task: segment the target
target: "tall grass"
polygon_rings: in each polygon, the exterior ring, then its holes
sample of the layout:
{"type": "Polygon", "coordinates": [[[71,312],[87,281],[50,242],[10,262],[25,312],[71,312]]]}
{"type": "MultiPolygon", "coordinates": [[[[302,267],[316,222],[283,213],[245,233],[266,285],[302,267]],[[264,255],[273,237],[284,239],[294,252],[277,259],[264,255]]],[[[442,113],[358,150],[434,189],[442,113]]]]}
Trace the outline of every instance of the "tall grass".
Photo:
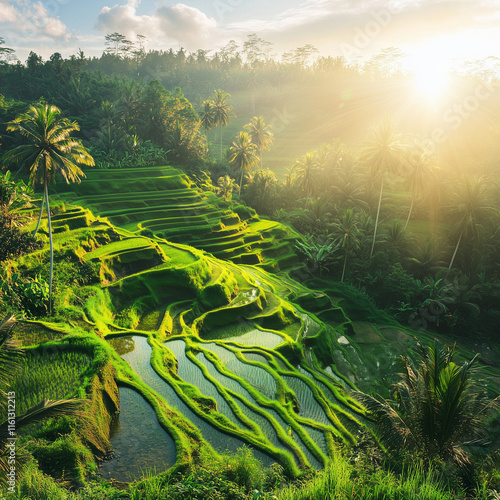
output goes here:
{"type": "MultiPolygon", "coordinates": [[[[379,470],[373,473],[365,470],[357,470],[344,458],[337,453],[326,469],[307,482],[289,485],[276,495],[279,500],[355,500],[359,499],[382,500],[456,500],[468,498],[463,492],[452,490],[436,471],[426,469],[420,465],[413,465],[406,469],[399,475],[387,470],[379,470]]],[[[483,492],[478,492],[479,496],[472,497],[485,500],[489,497],[483,492]]]]}
{"type": "Polygon", "coordinates": [[[22,371],[17,375],[12,384],[12,389],[16,394],[16,401],[19,414],[26,412],[29,408],[37,404],[44,399],[57,400],[72,396],[81,385],[84,372],[89,368],[91,361],[89,356],[75,351],[59,350],[53,353],[41,353],[37,350],[27,351],[23,363],[22,371]]]}
{"type": "Polygon", "coordinates": [[[269,469],[264,468],[247,447],[232,454],[216,457],[203,456],[186,470],[157,475],[156,469],[145,471],[144,480],[131,484],[127,491],[120,491],[103,481],[93,482],[76,492],[68,491],[40,471],[35,462],[29,462],[26,476],[20,481],[17,493],[6,497],[0,490],[0,499],[27,500],[116,500],[126,498],[130,500],[202,500],[248,500],[258,498],[262,500],[416,500],[493,500],[499,497],[495,491],[489,490],[485,484],[476,491],[467,494],[459,489],[453,490],[435,469],[428,470],[417,464],[408,467],[400,474],[385,470],[370,471],[358,465],[352,465],[338,451],[325,470],[295,483],[288,483],[281,467],[275,464],[269,469]]]}

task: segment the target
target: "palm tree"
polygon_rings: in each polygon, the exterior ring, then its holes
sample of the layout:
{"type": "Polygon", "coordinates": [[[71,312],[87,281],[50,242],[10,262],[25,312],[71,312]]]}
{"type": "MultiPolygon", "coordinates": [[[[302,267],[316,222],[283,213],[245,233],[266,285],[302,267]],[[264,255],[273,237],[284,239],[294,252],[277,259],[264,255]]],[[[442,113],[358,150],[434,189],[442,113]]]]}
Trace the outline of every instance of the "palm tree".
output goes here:
{"type": "Polygon", "coordinates": [[[428,237],[425,241],[417,243],[413,256],[408,259],[410,265],[410,269],[417,279],[423,279],[429,276],[435,275],[438,270],[442,269],[445,265],[445,261],[443,259],[442,261],[443,253],[434,239],[428,237]]]}
{"type": "Polygon", "coordinates": [[[260,155],[260,169],[264,168],[263,167],[262,155],[264,150],[269,150],[272,144],[274,139],[274,135],[271,131],[271,125],[266,125],[262,116],[252,118],[250,123],[244,126],[245,129],[249,130],[250,136],[252,141],[256,146],[259,151],[260,155]]]}
{"type": "Polygon", "coordinates": [[[447,313],[446,320],[450,332],[453,333],[457,330],[464,332],[470,323],[479,319],[480,315],[480,306],[476,303],[481,301],[480,286],[479,284],[472,285],[467,277],[463,277],[460,279],[456,278],[454,282],[447,283],[443,288],[442,295],[446,297],[447,307],[447,313]]]}
{"type": "Polygon", "coordinates": [[[358,227],[358,216],[352,207],[344,210],[340,218],[335,222],[333,224],[334,229],[341,234],[336,238],[335,242],[345,249],[345,254],[341,282],[344,281],[346,267],[348,255],[351,250],[357,250],[360,246],[360,238],[359,240],[360,230],[358,227]]]}
{"type": "Polygon", "coordinates": [[[324,271],[328,271],[330,267],[335,259],[335,253],[337,247],[334,241],[325,241],[312,235],[308,235],[301,240],[298,240],[295,245],[295,248],[302,254],[305,259],[308,270],[313,274],[317,273],[321,277],[324,271]]]}
{"type": "Polygon", "coordinates": [[[230,148],[230,160],[229,162],[230,166],[234,168],[236,172],[240,173],[239,193],[241,196],[241,191],[243,180],[243,174],[248,171],[249,171],[257,164],[258,160],[256,153],[256,147],[247,132],[240,132],[230,148]]]}
{"type": "Polygon", "coordinates": [[[406,253],[410,243],[409,239],[405,233],[404,229],[400,220],[395,219],[387,225],[385,233],[385,238],[387,242],[401,254],[406,253]]]}
{"type": "Polygon", "coordinates": [[[485,418],[489,410],[497,406],[497,399],[489,402],[486,396],[473,381],[472,377],[478,356],[460,366],[453,362],[456,352],[455,346],[450,349],[436,342],[426,350],[420,346],[421,362],[414,368],[406,357],[402,357],[404,371],[400,376],[402,381],[392,386],[394,401],[380,400],[366,394],[358,393],[356,395],[377,420],[381,439],[393,451],[406,453],[413,458],[418,454],[427,461],[434,457],[453,461],[457,466],[470,466],[470,458],[463,446],[480,443],[478,439],[485,428],[485,418]]]}
{"type": "Polygon", "coordinates": [[[306,196],[310,196],[313,194],[316,182],[316,175],[318,172],[318,166],[317,157],[315,152],[308,152],[296,160],[293,168],[296,173],[296,181],[302,191],[306,196]]]}
{"type": "Polygon", "coordinates": [[[354,163],[354,159],[349,155],[342,157],[341,166],[335,176],[335,181],[333,187],[333,191],[335,194],[335,198],[342,207],[350,207],[357,208],[361,210],[368,210],[368,204],[364,201],[363,196],[364,192],[362,175],[358,172],[354,163]]]}
{"type": "Polygon", "coordinates": [[[214,96],[212,101],[212,105],[213,121],[214,125],[220,125],[220,160],[222,160],[222,126],[230,123],[230,119],[232,112],[232,107],[227,101],[231,94],[226,93],[219,89],[214,91],[214,96]]]}
{"type": "Polygon", "coordinates": [[[374,229],[373,239],[370,254],[370,258],[372,257],[375,243],[383,191],[384,183],[384,178],[387,173],[395,174],[401,163],[401,157],[402,147],[400,134],[396,132],[395,126],[387,117],[378,128],[374,129],[372,139],[365,145],[362,158],[368,165],[373,175],[380,177],[381,181],[377,212],[374,229]]]}
{"type": "Polygon", "coordinates": [[[411,191],[411,201],[408,216],[403,231],[406,231],[412,212],[417,193],[419,191],[421,191],[426,183],[432,184],[435,177],[434,172],[435,165],[434,165],[432,156],[429,150],[420,144],[416,143],[410,152],[407,162],[408,174],[405,183],[405,187],[411,191]]]}
{"type": "Polygon", "coordinates": [[[38,183],[42,183],[47,208],[50,248],[49,308],[49,315],[52,309],[53,248],[48,189],[49,183],[55,182],[56,174],[60,173],[67,183],[72,182],[80,182],[80,177],[85,176],[77,164],[93,166],[94,160],[80,140],[71,137],[71,133],[79,130],[78,124],[60,116],[61,112],[56,106],[44,104],[30,106],[29,110],[7,124],[7,131],[16,131],[27,138],[27,143],[19,146],[7,152],[2,160],[12,163],[21,163],[23,168],[27,166],[30,171],[29,181],[33,187],[38,183]]]}
{"type": "Polygon", "coordinates": [[[130,134],[134,132],[134,128],[132,124],[137,115],[137,111],[139,104],[139,86],[136,82],[131,82],[124,85],[121,96],[116,105],[116,110],[122,120],[123,120],[126,132],[130,134]]]}
{"type": "Polygon", "coordinates": [[[214,117],[214,111],[212,106],[212,102],[210,100],[206,100],[202,102],[203,106],[203,111],[200,115],[201,124],[204,129],[206,134],[216,125],[214,117]]]}
{"type": "MultiPolygon", "coordinates": [[[[8,403],[9,395],[7,391],[14,376],[20,369],[20,363],[23,353],[13,340],[13,328],[16,322],[15,317],[11,315],[0,320],[0,414],[8,416],[8,403]]],[[[77,416],[81,415],[81,407],[83,400],[72,399],[56,401],[44,400],[21,415],[17,415],[15,421],[16,431],[33,423],[39,422],[44,419],[62,415],[77,416]]],[[[7,475],[10,471],[10,466],[8,462],[10,455],[9,445],[11,442],[10,437],[12,436],[8,418],[0,422],[0,487],[7,487],[7,475]]],[[[17,453],[16,458],[16,476],[20,478],[26,463],[26,457],[17,453]]]]}
{"type": "Polygon", "coordinates": [[[461,242],[464,238],[473,243],[477,242],[481,237],[487,223],[491,221],[491,217],[496,211],[491,199],[490,192],[491,183],[485,177],[470,178],[472,177],[466,177],[455,194],[453,204],[447,209],[451,214],[454,221],[451,232],[457,236],[457,240],[453,254],[450,262],[448,268],[450,270],[457,254],[461,242]]]}

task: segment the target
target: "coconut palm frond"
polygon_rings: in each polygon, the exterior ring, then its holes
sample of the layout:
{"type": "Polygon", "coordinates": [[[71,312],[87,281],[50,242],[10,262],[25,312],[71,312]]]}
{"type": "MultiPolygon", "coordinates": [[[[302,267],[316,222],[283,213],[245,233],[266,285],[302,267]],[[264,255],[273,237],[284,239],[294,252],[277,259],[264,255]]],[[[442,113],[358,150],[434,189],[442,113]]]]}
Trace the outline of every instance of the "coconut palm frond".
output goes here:
{"type": "MultiPolygon", "coordinates": [[[[26,413],[16,417],[16,430],[34,423],[37,423],[47,418],[61,416],[65,415],[70,416],[79,416],[83,415],[83,411],[82,407],[87,400],[75,399],[68,399],[55,401],[49,400],[45,400],[27,410],[26,413]]],[[[0,424],[0,445],[6,441],[8,436],[8,421],[5,421],[0,424]]]]}

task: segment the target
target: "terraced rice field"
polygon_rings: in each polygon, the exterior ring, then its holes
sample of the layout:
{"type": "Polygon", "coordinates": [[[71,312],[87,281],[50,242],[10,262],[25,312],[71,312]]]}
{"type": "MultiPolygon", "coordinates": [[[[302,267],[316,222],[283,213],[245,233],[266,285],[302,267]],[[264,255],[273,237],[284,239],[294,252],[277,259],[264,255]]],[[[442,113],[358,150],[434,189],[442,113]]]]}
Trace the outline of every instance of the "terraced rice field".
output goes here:
{"type": "MultiPolygon", "coordinates": [[[[274,221],[260,220],[252,210],[245,209],[238,214],[213,193],[199,191],[184,173],[171,167],[154,167],[137,169],[86,171],[87,178],[80,184],[67,185],[60,183],[57,187],[59,197],[66,201],[75,202],[91,210],[94,215],[98,215],[138,236],[146,230],[153,232],[156,237],[173,242],[187,244],[206,251],[219,258],[243,264],[261,265],[269,269],[279,270],[295,266],[298,262],[290,242],[295,236],[290,229],[274,221]]],[[[141,238],[128,242],[128,248],[141,249],[141,238]]],[[[70,222],[67,218],[55,223],[62,227],[70,222]]],[[[86,213],[76,213],[73,217],[82,218],[86,213]]],[[[118,250],[119,244],[109,252],[118,250]]]]}
{"type": "MultiPolygon", "coordinates": [[[[321,319],[323,311],[333,311],[344,323],[350,321],[341,306],[332,302],[324,293],[311,291],[278,270],[295,264],[287,228],[242,211],[240,216],[212,194],[198,191],[183,173],[168,166],[141,170],[89,172],[87,180],[59,193],[59,198],[84,204],[54,216],[57,226],[65,229],[55,233],[56,250],[81,242],[76,251],[80,259],[99,268],[101,286],[88,295],[84,305],[85,323],[108,342],[123,400],[124,427],[128,425],[130,415],[140,414],[150,421],[158,420],[153,435],[143,437],[147,443],[157,437],[167,443],[175,442],[176,461],[186,461],[203,446],[213,453],[249,446],[266,465],[279,461],[294,477],[307,467],[322,468],[340,443],[355,443],[357,432],[366,426],[365,412],[348,392],[366,369],[352,338],[321,319]],[[304,304],[312,305],[313,315],[304,304]]],[[[117,457],[102,470],[119,477],[121,464],[132,460],[117,433],[117,457]]],[[[171,445],[164,445],[170,450],[163,462],[168,468],[174,461],[171,445]]]]}

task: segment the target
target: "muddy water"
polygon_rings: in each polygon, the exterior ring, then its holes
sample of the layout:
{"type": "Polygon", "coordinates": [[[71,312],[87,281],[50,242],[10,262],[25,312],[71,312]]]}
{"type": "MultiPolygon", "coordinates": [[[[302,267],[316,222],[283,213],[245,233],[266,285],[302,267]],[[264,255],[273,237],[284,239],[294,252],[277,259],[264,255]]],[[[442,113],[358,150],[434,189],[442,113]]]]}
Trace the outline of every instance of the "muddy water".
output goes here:
{"type": "Polygon", "coordinates": [[[160,425],[153,409],[145,399],[133,389],[120,387],[119,392],[121,408],[120,414],[112,429],[110,440],[114,451],[114,457],[101,464],[100,471],[104,478],[127,482],[141,477],[146,469],[155,469],[159,473],[174,465],[176,458],[176,448],[173,440],[160,425]]]}
{"type": "MultiPolygon", "coordinates": [[[[158,375],[151,366],[150,361],[152,349],[145,337],[137,336],[127,336],[113,339],[112,338],[109,342],[117,351],[131,366],[140,378],[153,390],[164,398],[172,408],[176,409],[181,413],[199,429],[205,438],[214,448],[220,452],[228,450],[233,452],[247,444],[241,440],[223,433],[211,425],[196,414],[179,398],[173,388],[158,375]]],[[[274,459],[257,450],[253,449],[253,454],[267,466],[274,462],[274,459]]]]}

